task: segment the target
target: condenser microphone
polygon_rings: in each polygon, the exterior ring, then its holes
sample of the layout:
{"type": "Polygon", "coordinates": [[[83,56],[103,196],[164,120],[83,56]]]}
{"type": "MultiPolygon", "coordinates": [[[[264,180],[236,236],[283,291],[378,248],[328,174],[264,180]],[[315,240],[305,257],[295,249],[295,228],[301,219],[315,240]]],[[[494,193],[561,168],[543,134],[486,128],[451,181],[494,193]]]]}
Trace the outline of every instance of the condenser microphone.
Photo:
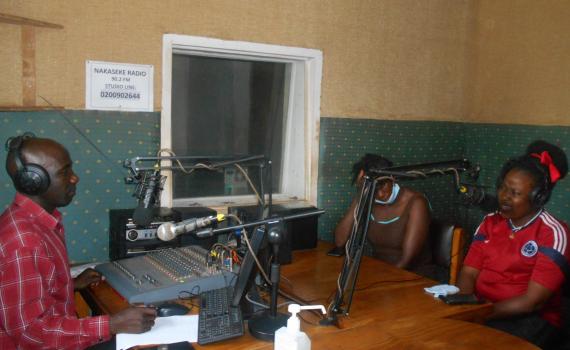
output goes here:
{"type": "Polygon", "coordinates": [[[153,174],[150,177],[143,199],[142,206],[145,208],[149,208],[153,206],[156,202],[157,194],[161,180],[160,170],[155,170],[153,174]]]}
{"type": "Polygon", "coordinates": [[[189,219],[176,223],[167,222],[160,225],[157,230],[157,236],[160,240],[167,241],[171,240],[180,235],[186,233],[190,233],[199,229],[206,227],[215,223],[223,221],[226,217],[222,214],[218,214],[217,216],[211,216],[200,218],[195,218],[189,219]]]}
{"type": "Polygon", "coordinates": [[[160,186],[162,177],[160,174],[160,170],[157,169],[149,178],[143,198],[139,202],[138,207],[134,210],[133,215],[133,219],[134,223],[140,226],[146,226],[150,225],[154,217],[154,213],[153,208],[162,189],[160,186]]]}
{"type": "Polygon", "coordinates": [[[148,226],[151,224],[154,217],[154,212],[152,208],[145,208],[141,206],[138,206],[133,212],[133,218],[132,218],[134,223],[139,226],[148,226]]]}

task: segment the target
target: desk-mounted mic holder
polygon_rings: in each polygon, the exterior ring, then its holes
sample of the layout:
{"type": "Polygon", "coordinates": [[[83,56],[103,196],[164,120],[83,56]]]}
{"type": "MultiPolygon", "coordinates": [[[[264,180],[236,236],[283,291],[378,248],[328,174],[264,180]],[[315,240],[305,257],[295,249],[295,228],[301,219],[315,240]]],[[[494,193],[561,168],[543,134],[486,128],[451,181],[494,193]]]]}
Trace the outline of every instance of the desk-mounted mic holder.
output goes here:
{"type": "Polygon", "coordinates": [[[347,251],[339,277],[338,286],[334,301],[329,308],[326,318],[320,321],[320,325],[338,325],[338,314],[348,315],[353,296],[354,289],[357,279],[359,269],[364,247],[369,224],[369,220],[377,184],[376,180],[365,173],[358,203],[355,209],[355,219],[350,236],[347,242],[347,251]],[[345,297],[347,299],[345,304],[345,297]]]}
{"type": "Polygon", "coordinates": [[[277,312],[277,305],[280,275],[280,266],[278,257],[280,244],[282,243],[284,231],[283,221],[273,221],[268,223],[268,228],[267,233],[268,241],[272,248],[273,259],[272,260],[270,273],[271,289],[271,296],[269,309],[253,315],[248,322],[248,327],[251,334],[256,338],[266,341],[273,341],[275,333],[278,329],[286,325],[288,317],[286,314],[277,312]]]}
{"type": "MultiPolygon", "coordinates": [[[[355,218],[351,233],[347,242],[347,251],[338,280],[338,288],[334,298],[327,311],[327,318],[321,320],[320,325],[338,325],[338,315],[348,315],[352,301],[357,280],[360,264],[364,250],[368,229],[378,181],[389,179],[423,179],[435,175],[442,175],[451,173],[456,175],[455,181],[458,186],[459,172],[468,171],[474,171],[470,163],[465,159],[439,162],[369,170],[364,176],[359,198],[354,214],[355,218]]],[[[478,174],[478,167],[476,173],[478,174]]]]}
{"type": "MultiPolygon", "coordinates": [[[[315,210],[313,211],[300,213],[282,217],[275,217],[252,222],[235,226],[215,229],[209,228],[195,233],[200,237],[205,237],[220,234],[228,231],[239,230],[246,228],[263,225],[269,226],[266,232],[268,241],[272,248],[273,259],[271,265],[270,275],[271,289],[271,296],[269,309],[253,316],[248,322],[248,327],[251,334],[258,339],[266,341],[273,341],[275,332],[287,323],[288,315],[277,312],[277,304],[279,288],[280,274],[280,265],[277,257],[278,257],[280,246],[283,240],[284,224],[285,221],[323,214],[325,210],[315,210]]],[[[252,252],[257,255],[257,251],[252,252]]]]}

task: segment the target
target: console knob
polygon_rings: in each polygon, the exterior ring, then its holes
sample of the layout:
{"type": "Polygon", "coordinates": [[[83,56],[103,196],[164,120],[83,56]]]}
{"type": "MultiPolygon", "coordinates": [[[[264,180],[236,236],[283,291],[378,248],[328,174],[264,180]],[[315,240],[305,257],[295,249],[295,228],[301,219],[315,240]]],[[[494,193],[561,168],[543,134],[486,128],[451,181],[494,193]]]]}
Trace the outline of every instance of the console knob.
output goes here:
{"type": "Polygon", "coordinates": [[[136,241],[138,237],[138,232],[135,230],[131,230],[127,232],[127,239],[130,241],[136,241]]]}

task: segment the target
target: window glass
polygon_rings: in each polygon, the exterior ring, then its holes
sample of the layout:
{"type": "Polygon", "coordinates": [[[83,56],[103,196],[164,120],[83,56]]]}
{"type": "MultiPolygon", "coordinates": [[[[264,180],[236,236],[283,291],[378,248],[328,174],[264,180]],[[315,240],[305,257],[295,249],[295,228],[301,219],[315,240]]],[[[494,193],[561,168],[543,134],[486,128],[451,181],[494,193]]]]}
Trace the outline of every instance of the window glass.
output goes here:
{"type": "MultiPolygon", "coordinates": [[[[287,63],[255,61],[176,54],[172,56],[172,87],[171,124],[172,150],[178,155],[213,157],[218,156],[226,157],[264,155],[272,160],[272,176],[273,192],[277,194],[280,190],[286,119],[286,87],[287,63]]],[[[238,195],[245,195],[253,193],[240,171],[234,167],[227,167],[217,172],[198,170],[188,174],[181,172],[173,172],[173,199],[181,198],[238,195]]],[[[259,185],[260,172],[258,166],[244,167],[255,185],[259,185]]]]}

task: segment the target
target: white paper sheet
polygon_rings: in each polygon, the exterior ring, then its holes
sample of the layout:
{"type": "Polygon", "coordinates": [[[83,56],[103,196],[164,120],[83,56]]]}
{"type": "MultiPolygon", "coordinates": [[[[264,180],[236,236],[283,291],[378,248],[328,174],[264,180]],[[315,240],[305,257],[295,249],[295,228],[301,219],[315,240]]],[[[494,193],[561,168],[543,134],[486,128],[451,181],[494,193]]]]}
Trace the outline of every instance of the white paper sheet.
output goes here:
{"type": "Polygon", "coordinates": [[[94,268],[98,263],[88,263],[86,264],[85,264],[74,266],[70,268],[70,273],[72,278],[75,278],[85,270],[88,268],[94,268]]]}
{"type": "Polygon", "coordinates": [[[183,316],[157,317],[155,320],[155,324],[151,330],[145,333],[139,334],[131,334],[121,333],[116,335],[116,350],[124,350],[137,345],[168,344],[184,341],[193,342],[197,342],[198,322],[198,315],[187,315],[183,316]]]}

